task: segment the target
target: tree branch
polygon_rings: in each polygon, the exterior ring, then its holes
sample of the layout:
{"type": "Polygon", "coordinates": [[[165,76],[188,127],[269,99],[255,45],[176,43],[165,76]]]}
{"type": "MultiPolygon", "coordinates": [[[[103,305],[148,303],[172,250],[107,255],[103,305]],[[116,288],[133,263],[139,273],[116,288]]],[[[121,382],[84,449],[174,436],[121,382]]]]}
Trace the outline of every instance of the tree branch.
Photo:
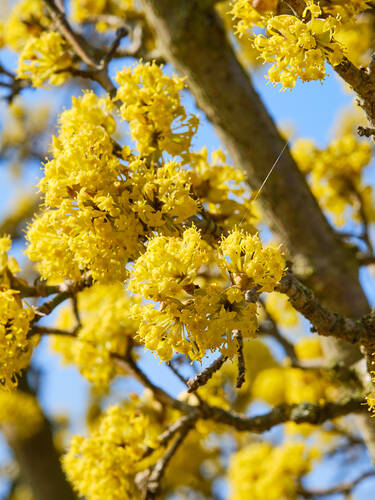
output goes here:
{"type": "Polygon", "coordinates": [[[255,433],[262,433],[268,431],[273,427],[288,422],[294,422],[298,424],[307,423],[317,425],[324,423],[325,421],[340,417],[352,413],[357,413],[366,412],[367,408],[360,399],[351,399],[342,403],[326,403],[322,405],[306,403],[291,405],[283,404],[272,409],[269,413],[259,416],[247,417],[223,410],[217,407],[213,407],[205,406],[204,411],[205,417],[218,423],[224,424],[232,427],[239,431],[247,431],[255,433]]]}
{"type": "Polygon", "coordinates": [[[220,355],[214,362],[201,372],[187,381],[188,391],[190,393],[194,392],[200,387],[204,385],[211,379],[215,372],[217,372],[226,361],[228,359],[225,355],[220,355]]]}
{"type": "Polygon", "coordinates": [[[359,477],[352,481],[338,485],[334,487],[325,489],[308,490],[302,487],[300,488],[300,492],[304,497],[309,498],[314,498],[324,496],[328,496],[338,494],[347,494],[351,493],[354,488],[360,483],[364,480],[370,477],[375,476],[375,470],[370,470],[360,475],[359,477]]]}
{"type": "Polygon", "coordinates": [[[286,272],[274,290],[286,294],[294,308],[302,314],[307,319],[311,322],[316,332],[324,336],[332,336],[346,341],[352,344],[359,344],[372,345],[375,340],[375,316],[370,314],[363,316],[360,320],[355,320],[330,311],[322,305],[315,295],[290,272],[286,272]]]}

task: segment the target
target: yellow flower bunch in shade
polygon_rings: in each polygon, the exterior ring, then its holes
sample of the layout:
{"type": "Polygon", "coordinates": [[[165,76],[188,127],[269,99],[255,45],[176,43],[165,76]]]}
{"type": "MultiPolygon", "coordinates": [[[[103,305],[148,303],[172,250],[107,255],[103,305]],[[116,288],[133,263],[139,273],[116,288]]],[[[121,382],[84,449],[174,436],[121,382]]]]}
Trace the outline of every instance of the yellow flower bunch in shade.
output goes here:
{"type": "Polygon", "coordinates": [[[227,164],[226,157],[224,153],[220,150],[213,152],[211,161],[209,161],[207,149],[205,147],[197,153],[192,152],[189,156],[189,160],[191,183],[194,192],[202,203],[212,218],[222,227],[228,230],[234,229],[236,225],[240,225],[242,229],[248,232],[254,232],[255,215],[245,183],[245,174],[239,169],[227,164]]]}
{"type": "Polygon", "coordinates": [[[344,22],[350,21],[356,15],[370,9],[371,8],[371,4],[369,0],[331,0],[328,2],[324,2],[322,9],[325,14],[329,14],[333,16],[338,17],[344,22]]]}
{"type": "Polygon", "coordinates": [[[228,36],[235,36],[236,42],[234,48],[237,52],[237,56],[244,66],[250,66],[251,68],[255,68],[259,66],[259,61],[258,59],[259,53],[252,42],[252,30],[247,30],[246,37],[239,31],[237,29],[237,25],[238,19],[236,19],[231,10],[233,3],[231,0],[227,0],[222,2],[218,2],[215,6],[217,11],[223,20],[224,26],[228,36]]]}
{"type": "Polygon", "coordinates": [[[4,21],[0,20],[0,49],[4,47],[5,43],[5,25],[4,21]]]}
{"type": "Polygon", "coordinates": [[[326,58],[334,67],[342,61],[344,55],[341,45],[332,38],[339,25],[339,21],[332,16],[320,19],[322,12],[319,6],[311,3],[305,9],[302,20],[290,15],[283,15],[272,17],[267,24],[267,36],[259,35],[255,38],[255,44],[264,62],[274,63],[268,72],[268,78],[275,85],[280,82],[283,88],[293,88],[299,77],[302,81],[321,80],[326,76],[325,63],[326,58]],[[306,20],[308,14],[310,21],[306,20]]]}
{"type": "Polygon", "coordinates": [[[20,271],[19,266],[17,260],[13,257],[9,257],[8,253],[11,247],[11,240],[10,236],[7,235],[0,237],[0,285],[8,285],[8,278],[7,273],[8,269],[12,274],[18,273],[20,271]]]}
{"type": "Polygon", "coordinates": [[[223,272],[230,272],[233,282],[243,290],[248,290],[258,285],[259,291],[272,292],[282,276],[285,265],[285,260],[278,246],[270,244],[264,247],[258,235],[251,235],[247,234],[243,231],[237,229],[221,240],[218,250],[219,256],[218,263],[223,272]]]}
{"type": "MultiPolygon", "coordinates": [[[[80,23],[89,21],[97,16],[107,14],[119,17],[123,19],[131,19],[133,14],[136,12],[136,0],[72,0],[72,17],[73,21],[80,23]]],[[[102,31],[101,27],[106,27],[106,22],[97,22],[97,30],[102,31]]]]}
{"type": "Polygon", "coordinates": [[[334,217],[334,222],[338,225],[342,225],[346,222],[347,216],[346,210],[350,208],[355,220],[361,221],[361,216],[358,204],[359,198],[362,198],[364,209],[369,220],[373,220],[374,214],[372,199],[372,187],[362,185],[362,176],[364,168],[368,165],[371,159],[371,146],[367,142],[361,141],[350,133],[342,136],[332,141],[326,149],[318,149],[312,140],[298,139],[292,148],[292,153],[302,171],[308,176],[308,180],[314,194],[323,208],[334,217]]]}
{"type": "Polygon", "coordinates": [[[33,37],[27,42],[20,55],[17,71],[18,78],[23,79],[30,79],[33,87],[42,87],[45,82],[58,86],[63,84],[69,76],[69,70],[72,66],[72,58],[69,52],[69,46],[62,36],[56,32],[46,32],[37,37],[33,37]]]}
{"type": "MultiPolygon", "coordinates": [[[[77,297],[77,304],[81,322],[75,338],[66,336],[53,336],[51,346],[53,351],[61,354],[65,363],[72,363],[77,366],[83,376],[99,388],[106,389],[118,372],[116,364],[110,354],[126,355],[129,339],[135,336],[139,323],[130,316],[132,306],[138,302],[136,298],[129,296],[121,283],[105,284],[96,283],[90,288],[79,293],[77,297]]],[[[75,317],[71,307],[65,307],[60,313],[56,323],[57,327],[71,332],[77,326],[75,317]]]]}
{"type": "Polygon", "coordinates": [[[31,490],[29,486],[22,484],[20,484],[15,487],[8,498],[8,500],[34,500],[34,497],[31,490]]]}
{"type": "Polygon", "coordinates": [[[321,402],[334,399],[337,395],[335,388],[330,382],[329,378],[324,378],[321,373],[297,368],[285,367],[276,367],[261,371],[256,378],[253,385],[253,397],[264,401],[271,405],[278,405],[283,403],[296,404],[307,402],[317,404],[321,402]]]}
{"type": "Polygon", "coordinates": [[[35,37],[39,37],[44,31],[50,27],[51,21],[44,8],[42,0],[21,0],[16,3],[5,23],[4,30],[4,40],[6,45],[17,51],[21,51],[29,40],[35,37]]]}
{"type": "Polygon", "coordinates": [[[279,500],[284,499],[295,500],[299,498],[298,484],[301,477],[309,472],[318,455],[317,449],[308,449],[305,443],[299,442],[285,442],[278,447],[266,442],[260,442],[251,444],[231,455],[228,473],[230,491],[228,500],[263,500],[266,491],[267,500],[279,500]]]}
{"type": "Polygon", "coordinates": [[[13,389],[17,384],[17,375],[29,365],[33,349],[37,343],[37,339],[35,336],[30,339],[27,335],[30,327],[30,323],[34,317],[34,313],[31,307],[24,305],[18,296],[19,292],[15,290],[9,289],[0,286],[0,384],[6,389],[13,389]]]}
{"type": "Polygon", "coordinates": [[[206,434],[194,429],[189,434],[173,456],[161,482],[161,488],[166,498],[171,494],[182,493],[187,491],[191,488],[195,495],[201,493],[203,498],[210,498],[212,494],[212,483],[215,476],[215,472],[220,470],[220,463],[219,448],[212,443],[206,438],[206,434]]]}
{"type": "Polygon", "coordinates": [[[308,359],[315,359],[322,358],[324,356],[320,337],[314,336],[306,336],[297,340],[294,346],[297,357],[301,360],[308,359]]]}
{"type": "Polygon", "coordinates": [[[276,292],[271,293],[266,295],[265,300],[266,309],[267,311],[278,325],[283,327],[290,328],[297,326],[298,322],[298,315],[296,311],[292,306],[286,296],[280,293],[276,292]]]}
{"type": "Polygon", "coordinates": [[[132,139],[134,140],[141,155],[147,155],[156,151],[165,152],[174,156],[182,155],[188,152],[199,122],[197,117],[193,115],[188,116],[184,107],[181,102],[180,93],[185,87],[184,78],[164,76],[162,69],[155,62],[145,64],[139,64],[133,68],[125,68],[117,74],[116,80],[120,86],[117,92],[117,98],[121,103],[121,117],[129,122],[132,139]]]}
{"type": "Polygon", "coordinates": [[[37,433],[43,423],[43,414],[34,395],[18,391],[10,392],[0,391],[0,429],[2,426],[13,427],[16,431],[17,437],[21,439],[26,439],[37,433]]]}
{"type": "Polygon", "coordinates": [[[258,374],[264,370],[279,366],[269,348],[265,343],[256,338],[251,339],[244,339],[243,346],[243,351],[246,369],[246,375],[245,380],[241,388],[233,390],[238,376],[238,367],[235,360],[229,360],[225,362],[221,369],[213,375],[211,379],[203,386],[198,389],[198,393],[208,404],[228,410],[232,409],[240,413],[245,413],[253,398],[252,389],[253,384],[258,374]]]}
{"type": "MultiPolygon", "coordinates": [[[[272,366],[259,372],[254,380],[253,389],[253,397],[260,399],[272,405],[277,405],[282,403],[293,404],[297,404],[305,402],[319,404],[321,401],[332,400],[338,395],[336,389],[329,378],[317,371],[290,367],[272,366]]],[[[323,355],[322,348],[320,339],[315,337],[307,336],[298,340],[295,345],[296,356],[301,360],[314,359],[320,359],[323,355]]]]}
{"type": "Polygon", "coordinates": [[[72,439],[68,453],[63,458],[63,467],[69,480],[79,495],[86,497],[90,500],[133,500],[140,499],[141,495],[135,483],[136,474],[144,470],[155,461],[154,453],[151,457],[143,458],[147,447],[156,447],[159,429],[153,425],[148,416],[126,407],[111,406],[107,409],[98,426],[89,437],[76,436],[72,439]]]}
{"type": "Polygon", "coordinates": [[[1,130],[0,145],[0,150],[4,151],[8,148],[13,148],[14,152],[18,153],[18,157],[22,160],[27,156],[31,147],[31,144],[40,133],[44,131],[47,125],[50,114],[50,107],[44,103],[39,103],[33,107],[26,105],[24,100],[19,97],[12,101],[8,107],[5,119],[8,125],[1,130]]]}
{"type": "Polygon", "coordinates": [[[342,24],[335,34],[335,38],[342,46],[346,54],[350,54],[350,61],[358,67],[363,66],[367,66],[370,62],[371,56],[371,52],[374,42],[374,33],[372,27],[372,17],[368,15],[363,15],[342,24]]]}

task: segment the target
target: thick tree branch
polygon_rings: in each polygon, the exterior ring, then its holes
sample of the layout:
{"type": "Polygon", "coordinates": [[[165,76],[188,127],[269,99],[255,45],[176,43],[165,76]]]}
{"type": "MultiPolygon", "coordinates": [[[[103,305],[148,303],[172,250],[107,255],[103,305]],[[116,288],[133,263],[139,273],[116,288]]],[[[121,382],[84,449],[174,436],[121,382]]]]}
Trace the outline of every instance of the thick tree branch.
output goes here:
{"type": "Polygon", "coordinates": [[[326,336],[332,336],[346,341],[352,344],[368,344],[373,345],[375,338],[375,316],[370,314],[365,316],[358,320],[355,320],[330,311],[322,305],[315,295],[290,272],[286,272],[277,286],[275,290],[288,296],[293,307],[312,323],[314,330],[321,335],[326,336]]]}
{"type": "Polygon", "coordinates": [[[294,422],[298,424],[307,423],[317,425],[324,423],[325,421],[340,417],[352,413],[359,413],[367,411],[366,407],[360,399],[352,399],[341,403],[326,403],[323,405],[305,403],[294,405],[281,405],[274,408],[268,413],[260,416],[251,417],[247,417],[223,410],[220,408],[208,406],[204,408],[206,418],[232,427],[239,431],[247,431],[255,433],[262,433],[267,431],[277,425],[288,422],[294,422]]]}

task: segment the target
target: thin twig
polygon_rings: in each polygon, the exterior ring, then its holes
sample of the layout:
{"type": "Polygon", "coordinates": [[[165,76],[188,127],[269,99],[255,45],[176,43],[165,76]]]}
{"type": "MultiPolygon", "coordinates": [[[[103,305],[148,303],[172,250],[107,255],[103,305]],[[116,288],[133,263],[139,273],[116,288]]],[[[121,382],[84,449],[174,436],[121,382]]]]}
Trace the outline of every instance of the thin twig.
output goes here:
{"type": "Polygon", "coordinates": [[[233,330],[232,335],[233,333],[233,338],[236,339],[237,343],[238,369],[238,373],[236,385],[237,388],[241,388],[243,384],[245,381],[245,362],[243,350],[243,338],[241,332],[238,330],[233,330]]]}
{"type": "Polygon", "coordinates": [[[155,499],[158,494],[160,490],[161,484],[160,484],[169,463],[187,436],[192,427],[192,423],[188,422],[190,423],[181,428],[180,433],[172,445],[168,450],[166,454],[159,460],[153,468],[147,482],[146,492],[145,497],[144,495],[145,500],[150,500],[155,499]]]}
{"type": "Polygon", "coordinates": [[[71,27],[62,11],[57,6],[54,0],[42,0],[52,20],[61,34],[71,46],[78,57],[89,67],[95,70],[100,70],[101,68],[95,60],[90,54],[86,42],[83,37],[79,36],[71,27]]]}
{"type": "Polygon", "coordinates": [[[188,382],[177,369],[174,365],[172,360],[168,362],[167,361],[167,365],[174,374],[184,385],[188,386],[188,382]]]}
{"type": "MultiPolygon", "coordinates": [[[[190,425],[196,420],[198,416],[198,412],[194,413],[193,412],[183,416],[178,420],[169,426],[160,436],[158,440],[158,444],[163,447],[167,445],[170,441],[180,430],[188,425],[190,425]]],[[[148,447],[142,458],[146,458],[152,454],[155,450],[155,448],[148,447]]]]}
{"type": "Polygon", "coordinates": [[[316,490],[307,490],[302,487],[300,490],[301,494],[307,498],[311,498],[324,496],[328,496],[338,494],[347,494],[351,493],[354,488],[361,482],[366,479],[370,477],[375,476],[375,470],[371,470],[366,472],[365,472],[353,481],[341,484],[331,488],[316,490]]]}
{"type": "Polygon", "coordinates": [[[118,49],[123,38],[127,36],[129,33],[129,29],[124,26],[120,28],[116,31],[116,36],[111,46],[108,51],[102,59],[100,63],[101,68],[103,69],[108,67],[108,65],[113,58],[118,49]]]}
{"type": "Polygon", "coordinates": [[[198,388],[206,384],[211,378],[216,371],[218,371],[228,358],[221,354],[213,363],[197,375],[195,377],[191,378],[187,381],[188,389],[189,393],[195,392],[198,388]]]}

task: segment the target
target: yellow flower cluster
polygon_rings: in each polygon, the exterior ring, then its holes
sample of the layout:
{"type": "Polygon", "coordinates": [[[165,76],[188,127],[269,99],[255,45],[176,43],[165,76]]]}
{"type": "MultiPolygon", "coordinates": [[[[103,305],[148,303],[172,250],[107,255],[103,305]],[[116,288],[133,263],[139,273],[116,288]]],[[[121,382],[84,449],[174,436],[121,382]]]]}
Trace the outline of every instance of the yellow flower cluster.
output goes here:
{"type": "Polygon", "coordinates": [[[363,208],[369,221],[374,219],[374,212],[372,198],[372,187],[362,185],[362,174],[364,169],[369,163],[371,159],[371,146],[366,142],[360,141],[352,134],[346,134],[330,143],[326,149],[318,149],[313,141],[303,139],[297,140],[292,149],[293,155],[302,171],[306,174],[314,194],[323,208],[334,217],[334,222],[338,225],[343,225],[346,221],[349,207],[351,209],[355,220],[362,221],[358,200],[362,199],[363,208]]]}
{"type": "Polygon", "coordinates": [[[258,374],[265,370],[279,366],[278,365],[269,348],[265,343],[258,339],[245,339],[243,345],[243,352],[245,361],[246,371],[245,381],[240,389],[233,391],[238,373],[237,363],[233,360],[228,360],[219,371],[214,374],[207,384],[199,388],[199,394],[208,404],[228,410],[232,409],[240,413],[245,413],[253,398],[252,388],[258,374]]]}
{"type": "Polygon", "coordinates": [[[56,32],[45,32],[38,37],[34,37],[28,40],[20,55],[17,73],[18,78],[23,79],[30,79],[33,87],[42,87],[46,81],[53,85],[61,85],[66,81],[69,76],[69,68],[72,67],[72,58],[69,52],[69,46],[61,35],[56,32]]]}
{"type": "Polygon", "coordinates": [[[279,500],[283,499],[294,500],[299,499],[298,486],[298,480],[310,471],[313,462],[317,455],[316,451],[307,449],[305,443],[286,442],[279,446],[273,446],[269,443],[260,442],[251,444],[237,452],[231,456],[228,475],[230,488],[229,500],[263,500],[266,491],[267,500],[279,500]]]}
{"type": "Polygon", "coordinates": [[[22,50],[29,40],[39,37],[50,26],[51,22],[44,9],[42,0],[23,0],[16,3],[7,20],[4,27],[4,41],[6,45],[17,51],[22,50]]]}
{"type": "Polygon", "coordinates": [[[31,490],[29,486],[23,484],[19,484],[21,485],[16,486],[8,498],[8,500],[34,500],[34,497],[31,490]]]}
{"type": "Polygon", "coordinates": [[[107,409],[98,426],[89,437],[76,436],[72,440],[69,451],[63,458],[63,466],[68,478],[72,483],[78,494],[93,500],[134,500],[142,498],[135,482],[135,477],[137,473],[144,470],[156,459],[152,456],[144,460],[144,454],[147,447],[154,447],[157,443],[157,434],[156,429],[151,423],[149,417],[137,411],[124,407],[113,406],[107,409]]]}
{"type": "MultiPolygon", "coordinates": [[[[36,261],[42,278],[57,281],[68,279],[78,280],[86,272],[95,280],[104,283],[123,282],[131,271],[130,290],[159,304],[133,305],[133,317],[140,325],[137,338],[164,359],[170,359],[174,351],[189,355],[194,359],[201,359],[207,351],[219,349],[229,355],[236,353],[237,343],[231,332],[239,329],[244,337],[252,337],[257,329],[257,305],[245,302],[244,291],[254,287],[260,292],[271,292],[283,274],[284,260],[278,247],[270,245],[263,247],[258,236],[249,234],[254,231],[243,174],[228,165],[222,152],[215,153],[210,164],[206,149],[196,154],[190,151],[191,141],[197,122],[196,118],[188,117],[180,99],[184,80],[165,76],[157,65],[141,63],[132,70],[126,69],[117,76],[121,86],[115,99],[123,101],[119,114],[129,122],[131,135],[138,147],[138,152],[114,141],[116,108],[109,97],[99,98],[91,91],[78,98],[73,98],[73,107],[61,114],[58,136],[53,139],[52,159],[45,164],[45,175],[38,186],[44,195],[45,208],[29,227],[27,234],[29,243],[27,254],[31,260],[36,261]],[[238,224],[243,228],[234,230],[217,245],[216,237],[209,233],[205,241],[195,227],[186,230],[185,220],[191,227],[191,217],[199,214],[231,230],[238,224]],[[199,278],[202,266],[212,269],[217,278],[199,278]],[[164,153],[181,158],[181,162],[162,157],[164,153]],[[233,286],[225,287],[229,277],[233,286]]],[[[75,361],[86,376],[96,383],[105,385],[113,375],[111,363],[97,369],[101,362],[90,364],[78,350],[72,352],[68,340],[58,339],[58,343],[68,359],[75,361]]],[[[103,345],[104,339],[95,339],[92,332],[87,333],[84,325],[79,334],[80,341],[89,340],[103,345]]]]}
{"type": "Polygon", "coordinates": [[[235,230],[220,241],[219,249],[219,257],[218,262],[221,269],[225,272],[229,272],[232,278],[233,282],[243,290],[251,289],[257,286],[259,292],[272,292],[282,276],[285,264],[285,260],[278,247],[271,244],[264,247],[258,235],[250,235],[239,230],[235,230]]]}
{"type": "Polygon", "coordinates": [[[19,266],[17,260],[13,257],[9,257],[8,253],[11,247],[11,240],[9,236],[2,236],[0,239],[0,285],[8,285],[8,279],[7,273],[8,269],[12,274],[18,273],[20,271],[19,266]]]}
{"type": "Polygon", "coordinates": [[[148,244],[146,252],[138,258],[132,271],[132,278],[128,288],[133,292],[142,294],[147,299],[158,301],[164,301],[170,298],[178,298],[186,291],[190,291],[196,277],[201,266],[209,262],[211,255],[210,247],[202,240],[199,232],[193,227],[184,231],[182,238],[161,236],[151,239],[148,244]]]}
{"type": "Polygon", "coordinates": [[[318,5],[310,4],[305,10],[302,20],[290,15],[283,15],[272,17],[267,23],[267,36],[259,35],[255,38],[255,43],[264,61],[274,63],[268,72],[268,77],[273,84],[281,83],[283,88],[293,88],[299,76],[302,81],[321,80],[325,78],[325,62],[326,58],[333,66],[338,65],[342,60],[344,54],[340,44],[333,40],[333,36],[338,27],[339,21],[330,15],[324,19],[318,17],[323,13],[318,5]],[[305,20],[309,13],[310,21],[305,20]]]}
{"type": "Polygon", "coordinates": [[[228,230],[233,229],[240,224],[241,229],[248,232],[254,232],[254,222],[255,216],[245,184],[245,176],[242,171],[227,164],[225,154],[220,150],[216,151],[212,153],[212,162],[209,161],[207,149],[203,148],[199,153],[190,153],[189,160],[191,183],[194,192],[209,213],[211,218],[215,220],[224,228],[228,230]]]}
{"type": "Polygon", "coordinates": [[[334,399],[337,395],[335,388],[328,378],[323,377],[322,374],[316,371],[287,367],[285,368],[280,366],[264,370],[256,377],[253,386],[253,397],[264,401],[271,405],[278,405],[283,403],[292,404],[297,404],[306,402],[319,404],[320,402],[334,399]]]}
{"type": "Polygon", "coordinates": [[[53,140],[53,159],[45,165],[45,176],[40,183],[40,189],[45,195],[46,210],[30,226],[27,234],[30,243],[27,253],[31,260],[39,261],[39,270],[45,279],[78,279],[82,272],[89,271],[94,280],[124,280],[127,276],[126,263],[138,255],[146,234],[161,226],[163,231],[176,232],[176,224],[198,212],[198,205],[191,191],[190,176],[177,162],[158,164],[147,158],[132,154],[128,148],[123,148],[122,158],[127,164],[122,162],[112,136],[116,128],[109,99],[99,98],[90,91],[79,99],[73,98],[73,108],[61,114],[59,136],[53,140]]]}
{"type": "Polygon", "coordinates": [[[146,347],[156,351],[161,358],[167,360],[171,358],[174,350],[188,355],[193,359],[201,359],[208,349],[213,351],[218,349],[230,356],[235,352],[236,343],[232,337],[232,330],[240,330],[245,338],[255,335],[257,327],[257,306],[244,300],[244,291],[257,285],[260,291],[272,291],[283,274],[284,260],[278,248],[270,246],[263,248],[258,236],[251,236],[237,230],[221,241],[217,259],[224,273],[230,271],[235,285],[225,289],[215,283],[209,284],[202,289],[195,283],[198,277],[199,269],[213,259],[215,254],[201,238],[200,233],[193,227],[184,231],[182,238],[158,236],[149,242],[146,252],[135,262],[129,287],[131,291],[142,294],[146,298],[161,303],[157,310],[154,304],[135,307],[134,314],[141,321],[137,339],[145,343],[146,347]]]}
{"type": "Polygon", "coordinates": [[[36,399],[33,395],[19,391],[11,392],[0,391],[0,426],[5,425],[14,427],[17,433],[17,437],[21,439],[26,439],[37,433],[43,422],[43,415],[36,399]]]}
{"type": "Polygon", "coordinates": [[[0,287],[0,384],[6,389],[13,389],[17,384],[17,375],[29,364],[35,342],[34,339],[30,340],[27,335],[30,327],[30,323],[34,316],[33,310],[29,306],[24,307],[23,303],[18,296],[19,292],[14,290],[0,287]]]}
{"type": "Polygon", "coordinates": [[[28,338],[28,334],[30,323],[34,317],[34,313],[32,308],[22,302],[19,296],[19,292],[10,288],[10,278],[9,273],[13,274],[19,272],[19,267],[17,262],[14,258],[7,256],[11,246],[11,241],[9,237],[4,236],[0,238],[0,384],[7,390],[14,388],[17,384],[17,375],[29,364],[33,349],[39,340],[36,337],[28,338]]]}
{"type": "Polygon", "coordinates": [[[370,63],[371,55],[371,49],[374,43],[374,33],[372,27],[372,17],[368,15],[361,15],[360,17],[342,24],[335,34],[335,38],[342,46],[346,54],[350,54],[350,61],[358,67],[362,66],[366,66],[370,63]]]}
{"type": "Polygon", "coordinates": [[[73,108],[61,114],[59,135],[53,142],[53,159],[45,165],[45,175],[40,184],[40,189],[45,195],[46,210],[36,218],[29,228],[27,235],[30,244],[27,250],[27,254],[31,260],[40,261],[38,266],[43,278],[60,280],[66,278],[79,279],[83,271],[90,270],[93,279],[124,279],[127,273],[125,267],[130,255],[135,254],[139,246],[138,239],[143,232],[141,225],[128,208],[129,200],[128,192],[122,187],[121,178],[123,168],[113,151],[114,147],[110,134],[116,129],[114,119],[107,109],[107,101],[96,97],[94,93],[87,93],[80,99],[73,98],[73,108]]]}
{"type": "Polygon", "coordinates": [[[352,19],[354,16],[371,8],[370,0],[330,0],[329,2],[325,2],[323,9],[324,13],[327,14],[338,17],[343,21],[346,22],[352,19]]]}
{"type": "Polygon", "coordinates": [[[181,168],[180,164],[172,161],[161,165],[148,165],[146,161],[137,158],[129,163],[129,172],[131,176],[126,186],[131,193],[131,208],[146,226],[158,228],[164,232],[176,232],[175,226],[198,212],[198,204],[191,192],[191,182],[189,172],[181,168]]]}
{"type": "MultiPolygon", "coordinates": [[[[126,355],[129,337],[134,337],[138,327],[138,323],[130,317],[131,308],[138,301],[126,293],[122,284],[118,283],[108,284],[97,284],[79,293],[77,297],[81,325],[77,332],[77,338],[61,336],[55,336],[52,340],[52,349],[63,355],[64,362],[76,364],[82,375],[97,387],[105,389],[117,373],[117,367],[110,354],[126,355]]],[[[73,312],[71,307],[66,307],[61,311],[57,321],[56,327],[70,331],[77,326],[73,312]]]]}
{"type": "Polygon", "coordinates": [[[261,6],[260,8],[256,8],[253,6],[254,2],[247,0],[236,0],[233,4],[231,12],[236,23],[236,29],[240,36],[244,35],[249,35],[251,29],[255,26],[265,26],[268,18],[272,16],[277,6],[279,0],[264,0],[260,2],[261,6]]]}
{"type": "Polygon", "coordinates": [[[134,69],[126,68],[118,73],[116,79],[120,86],[117,93],[117,97],[121,102],[121,116],[129,122],[132,138],[136,141],[137,147],[141,155],[147,155],[154,152],[165,152],[174,156],[183,155],[187,153],[190,147],[192,138],[198,127],[198,118],[193,115],[188,116],[184,107],[181,103],[180,92],[185,86],[183,78],[169,77],[163,74],[162,69],[156,63],[138,64],[134,69]]]}
{"type": "Polygon", "coordinates": [[[298,315],[296,311],[292,306],[286,296],[277,292],[273,292],[266,295],[265,302],[267,311],[278,325],[282,327],[290,328],[295,327],[298,323],[298,315]]]}
{"type": "MultiPolygon", "coordinates": [[[[76,22],[81,23],[95,19],[95,17],[103,15],[111,15],[126,19],[130,18],[136,9],[136,0],[72,0],[72,19],[76,22]]],[[[98,21],[97,29],[105,26],[105,20],[104,23],[98,21]]]]}

